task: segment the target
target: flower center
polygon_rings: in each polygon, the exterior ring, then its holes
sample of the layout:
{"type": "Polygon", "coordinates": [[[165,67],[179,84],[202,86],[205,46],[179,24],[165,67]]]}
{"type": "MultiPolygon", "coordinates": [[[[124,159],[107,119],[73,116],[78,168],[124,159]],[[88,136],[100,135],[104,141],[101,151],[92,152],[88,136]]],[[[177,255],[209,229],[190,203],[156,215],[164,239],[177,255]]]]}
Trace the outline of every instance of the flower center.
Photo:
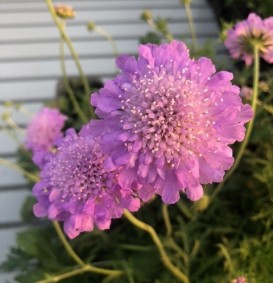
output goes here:
{"type": "MultiPolygon", "coordinates": [[[[121,97],[122,108],[124,111],[124,115],[120,122],[122,123],[123,129],[130,133],[129,137],[124,143],[128,150],[134,150],[133,141],[140,139],[142,143],[142,148],[146,154],[148,152],[157,159],[163,155],[173,168],[180,161],[181,152],[190,154],[197,153],[197,143],[209,137],[209,133],[208,128],[211,129],[214,122],[208,117],[206,107],[208,100],[206,97],[208,90],[197,85],[194,81],[187,78],[184,74],[187,70],[187,68],[177,72],[175,75],[169,74],[166,68],[162,66],[156,71],[150,71],[142,78],[137,78],[137,73],[133,78],[131,86],[125,86],[123,95],[121,97]]],[[[196,76],[201,76],[200,72],[196,71],[196,76]]]]}
{"type": "Polygon", "coordinates": [[[89,142],[81,138],[78,138],[77,142],[59,152],[59,157],[52,161],[49,171],[50,181],[53,188],[61,191],[62,197],[61,196],[62,201],[82,201],[86,200],[91,196],[99,199],[101,195],[106,188],[105,182],[107,178],[107,172],[105,172],[102,165],[105,158],[102,153],[98,148],[91,148],[89,142]]]}

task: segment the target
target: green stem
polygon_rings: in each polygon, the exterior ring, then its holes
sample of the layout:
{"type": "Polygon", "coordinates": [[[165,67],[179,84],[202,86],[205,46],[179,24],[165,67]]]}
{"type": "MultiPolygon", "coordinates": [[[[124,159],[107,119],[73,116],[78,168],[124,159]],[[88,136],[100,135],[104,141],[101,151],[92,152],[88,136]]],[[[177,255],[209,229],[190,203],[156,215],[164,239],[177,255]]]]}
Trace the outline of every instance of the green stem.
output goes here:
{"type": "Polygon", "coordinates": [[[189,280],[186,275],[182,272],[175,266],[173,264],[167,254],[162,243],[153,227],[139,220],[135,217],[128,211],[127,210],[124,212],[124,216],[134,225],[142,230],[143,230],[150,234],[151,237],[157,247],[161,257],[161,259],[166,268],[178,279],[182,282],[187,283],[189,283],[189,280]]]}
{"type": "Polygon", "coordinates": [[[253,119],[248,124],[244,141],[242,142],[237,155],[235,162],[233,166],[225,176],[222,182],[218,185],[214,191],[214,192],[211,197],[211,200],[219,193],[224,184],[230,177],[236,169],[238,166],[244,153],[250,138],[254,123],[256,110],[257,109],[258,93],[259,74],[260,64],[259,53],[258,49],[254,46],[254,65],[253,86],[253,90],[252,103],[251,103],[254,115],[253,119]]]}
{"type": "Polygon", "coordinates": [[[193,52],[196,51],[197,44],[196,39],[196,34],[194,22],[191,9],[190,2],[186,3],[185,4],[185,8],[188,21],[190,30],[191,38],[192,42],[192,46],[193,52]]]}
{"type": "Polygon", "coordinates": [[[37,183],[35,182],[39,182],[39,178],[35,176],[35,175],[28,172],[20,166],[14,163],[4,159],[0,157],[0,164],[2,164],[8,167],[13,169],[21,174],[27,178],[31,181],[37,183]]]}
{"type": "Polygon", "coordinates": [[[66,33],[64,28],[60,21],[59,21],[54,8],[53,4],[51,0],[45,0],[50,14],[56,26],[59,31],[62,38],[63,38],[67,45],[73,58],[79,73],[86,95],[90,95],[91,91],[88,81],[85,75],[84,74],[82,67],[79,60],[79,57],[75,50],[69,37],[66,33]]]}
{"type": "Polygon", "coordinates": [[[70,256],[77,264],[81,266],[85,266],[86,265],[81,259],[75,252],[70,245],[67,240],[58,222],[57,221],[53,221],[53,225],[60,240],[65,248],[67,252],[70,256]]]}
{"type": "Polygon", "coordinates": [[[78,269],[68,272],[58,275],[51,277],[50,278],[38,281],[35,283],[47,283],[58,282],[71,277],[81,274],[85,272],[87,272],[89,271],[85,266],[78,269]]]}
{"type": "Polygon", "coordinates": [[[58,275],[42,280],[35,282],[38,283],[46,283],[59,282],[65,279],[70,278],[77,275],[82,274],[86,272],[93,272],[101,274],[106,275],[112,279],[116,277],[121,275],[123,273],[120,271],[108,270],[100,268],[97,268],[90,265],[85,265],[81,267],[72,271],[68,272],[58,275]]]}
{"type": "Polygon", "coordinates": [[[69,98],[80,118],[83,123],[87,123],[88,121],[88,120],[81,108],[76,99],[73,91],[71,87],[70,86],[66,71],[64,53],[64,41],[63,37],[61,37],[60,44],[60,50],[61,68],[62,74],[63,76],[65,89],[68,94],[69,98]]]}
{"type": "Polygon", "coordinates": [[[147,19],[147,22],[152,28],[158,32],[159,32],[170,42],[174,39],[173,35],[171,33],[167,31],[165,32],[159,31],[153,19],[149,19],[148,21],[147,19]]]}
{"type": "Polygon", "coordinates": [[[168,210],[168,206],[165,204],[163,204],[162,207],[162,212],[165,225],[166,229],[166,236],[167,238],[171,237],[172,231],[172,227],[170,219],[168,210]]]}
{"type": "Polygon", "coordinates": [[[105,30],[102,28],[98,26],[95,26],[94,31],[96,32],[105,38],[110,44],[112,48],[113,52],[114,55],[117,56],[119,55],[119,53],[116,46],[115,41],[114,41],[112,36],[105,30]]]}
{"type": "Polygon", "coordinates": [[[59,238],[63,245],[65,249],[70,256],[78,265],[82,267],[81,271],[85,272],[87,271],[100,274],[107,275],[115,276],[119,276],[124,273],[123,272],[119,270],[112,270],[96,267],[90,264],[87,264],[83,262],[81,258],[77,255],[67,240],[58,222],[57,221],[53,221],[53,225],[59,238]]]}
{"type": "Polygon", "coordinates": [[[259,100],[257,101],[257,105],[261,106],[262,108],[272,115],[273,115],[273,107],[265,104],[259,100]]]}

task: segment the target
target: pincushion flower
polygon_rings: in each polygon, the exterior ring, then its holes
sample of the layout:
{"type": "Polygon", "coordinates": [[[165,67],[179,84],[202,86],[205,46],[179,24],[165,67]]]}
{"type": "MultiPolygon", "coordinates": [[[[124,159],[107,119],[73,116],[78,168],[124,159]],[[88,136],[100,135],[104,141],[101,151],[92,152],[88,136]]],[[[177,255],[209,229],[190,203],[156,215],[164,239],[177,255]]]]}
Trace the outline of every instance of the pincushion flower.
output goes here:
{"type": "Polygon", "coordinates": [[[227,145],[243,140],[245,133],[244,123],[250,120],[253,115],[251,107],[243,104],[239,96],[239,88],[231,84],[232,74],[228,72],[221,72],[215,73],[215,67],[209,58],[190,59],[188,51],[184,43],[176,41],[158,46],[151,44],[140,46],[138,58],[122,55],[116,61],[117,67],[121,69],[121,74],[112,80],[108,81],[102,89],[91,96],[91,104],[96,107],[96,113],[102,120],[93,121],[90,126],[94,135],[101,133],[102,137],[101,142],[103,150],[110,155],[114,166],[124,166],[118,178],[120,185],[127,187],[136,181],[143,186],[137,190],[139,195],[145,202],[155,193],[161,195],[164,202],[170,204],[179,201],[181,191],[185,193],[189,199],[195,201],[201,198],[203,194],[202,184],[222,181],[224,174],[233,164],[232,149],[227,145]]]}
{"type": "Polygon", "coordinates": [[[34,163],[41,167],[45,164],[51,154],[52,147],[56,146],[58,140],[63,136],[61,131],[67,118],[66,116],[62,114],[56,109],[45,107],[35,115],[29,124],[27,128],[25,145],[27,149],[31,150],[33,154],[33,159],[34,163]]]}
{"type": "Polygon", "coordinates": [[[241,277],[237,277],[236,279],[233,279],[231,283],[247,283],[247,281],[245,277],[243,276],[239,276],[241,277]]]}
{"type": "Polygon", "coordinates": [[[229,29],[227,33],[227,37],[225,41],[225,46],[229,51],[232,58],[236,59],[240,59],[244,60],[246,65],[251,65],[253,60],[253,46],[255,45],[259,51],[262,58],[269,63],[273,63],[273,17],[270,17],[264,20],[254,13],[250,13],[247,19],[243,21],[237,23],[233,28],[229,29]]]}
{"type": "Polygon", "coordinates": [[[74,238],[82,232],[87,231],[92,231],[95,225],[101,230],[108,229],[112,218],[119,218],[123,213],[124,209],[135,211],[139,208],[140,200],[134,197],[130,188],[121,188],[117,181],[118,171],[110,168],[106,171],[103,166],[107,156],[102,152],[98,143],[95,139],[85,137],[86,129],[83,129],[78,136],[73,129],[69,129],[59,146],[57,152],[54,157],[50,159],[41,172],[41,181],[34,186],[33,193],[38,202],[34,207],[34,212],[37,217],[42,217],[47,216],[50,220],[64,221],[64,231],[70,238],[74,238]]]}

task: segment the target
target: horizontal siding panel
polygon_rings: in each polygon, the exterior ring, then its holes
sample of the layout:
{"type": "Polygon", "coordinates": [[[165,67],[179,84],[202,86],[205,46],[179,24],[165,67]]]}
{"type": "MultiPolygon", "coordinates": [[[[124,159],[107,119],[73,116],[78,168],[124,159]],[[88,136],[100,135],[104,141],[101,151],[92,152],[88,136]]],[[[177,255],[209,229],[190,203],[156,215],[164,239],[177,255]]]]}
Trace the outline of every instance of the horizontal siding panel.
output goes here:
{"type": "MultiPolygon", "coordinates": [[[[12,248],[16,242],[16,233],[17,233],[23,230],[23,228],[14,228],[10,229],[2,230],[0,232],[0,244],[1,242],[0,249],[0,263],[4,261],[5,257],[5,256],[8,252],[11,246],[12,248]]],[[[5,279],[10,278],[9,275],[14,275],[14,273],[4,274],[1,273],[1,282],[6,282],[5,279]]]]}
{"type": "MultiPolygon", "coordinates": [[[[0,36],[3,43],[3,38],[7,41],[18,40],[23,40],[24,42],[28,40],[49,38],[59,40],[59,34],[57,30],[54,26],[49,27],[35,27],[27,28],[23,27],[18,29],[2,28],[0,30],[0,36]]],[[[126,25],[122,24],[112,25],[99,25],[103,28],[110,34],[111,34],[113,38],[128,35],[133,36],[143,36],[147,32],[152,30],[150,26],[147,24],[139,22],[140,23],[130,23],[126,25]]],[[[85,26],[67,26],[67,33],[71,37],[98,37],[98,34],[95,32],[89,32],[85,26]]],[[[188,33],[188,25],[181,22],[171,23],[170,22],[169,27],[171,32],[175,34],[181,34],[188,33]]],[[[198,32],[201,33],[205,31],[209,31],[216,34],[218,30],[214,22],[205,22],[198,28],[198,32]]]]}
{"type": "MultiPolygon", "coordinates": [[[[139,8],[146,9],[158,8],[175,7],[179,8],[183,7],[180,2],[181,1],[175,0],[168,0],[168,2],[165,0],[156,0],[158,1],[150,0],[141,1],[137,0],[130,0],[130,2],[122,0],[115,0],[114,4],[113,6],[113,1],[78,1],[72,4],[76,12],[80,10],[100,10],[109,9],[110,5],[112,10],[117,10],[117,9],[121,10],[130,8],[131,9],[139,8]]],[[[36,3],[27,2],[25,3],[0,3],[1,11],[6,12],[11,12],[15,13],[27,11],[32,12],[42,11],[46,10],[46,5],[44,2],[36,3]]],[[[193,8],[197,6],[205,7],[203,2],[194,0],[192,4],[193,8]]],[[[56,4],[59,2],[55,1],[53,2],[56,4]]]]}
{"type": "MultiPolygon", "coordinates": [[[[21,220],[20,211],[26,197],[27,196],[31,194],[30,190],[25,189],[27,190],[14,191],[6,192],[8,191],[2,192],[0,192],[0,223],[16,222],[20,222],[21,220]]],[[[2,232],[0,229],[0,233],[2,232]]]]}
{"type": "Polygon", "coordinates": [[[15,80],[14,82],[6,82],[5,80],[0,82],[0,101],[10,100],[31,99],[39,100],[41,101],[55,98],[56,88],[56,79],[51,79],[49,80],[42,81],[20,82],[15,80]]]}
{"type": "MultiPolygon", "coordinates": [[[[9,78],[15,76],[15,74],[17,78],[24,77],[30,77],[55,76],[61,76],[60,66],[60,62],[57,60],[51,60],[53,61],[25,62],[20,62],[2,63],[0,73],[0,80],[4,81],[6,77],[9,78]]],[[[101,58],[97,59],[95,58],[93,59],[82,60],[82,67],[85,73],[86,74],[91,75],[114,72],[115,68],[115,58],[101,58]]],[[[78,75],[76,67],[73,60],[67,60],[66,66],[68,75],[78,75]]]]}
{"type": "MultiPolygon", "coordinates": [[[[107,7],[108,9],[117,5],[125,5],[125,6],[132,4],[132,6],[137,5],[142,5],[143,8],[146,5],[150,5],[154,6],[166,3],[166,0],[130,0],[128,5],[128,0],[101,0],[97,1],[83,0],[65,0],[67,1],[56,0],[53,4],[61,4],[66,3],[73,6],[75,9],[80,8],[83,6],[91,8],[98,7],[107,7]]],[[[7,0],[4,2],[0,2],[0,8],[7,9],[15,9],[19,6],[19,9],[26,9],[46,7],[44,2],[37,2],[37,0],[7,0]]],[[[197,5],[201,5],[205,6],[204,0],[195,0],[192,2],[192,6],[197,5]]],[[[171,4],[176,3],[181,5],[179,0],[168,0],[167,4],[168,2],[171,6],[171,4]]]]}
{"type": "MultiPolygon", "coordinates": [[[[2,188],[13,186],[13,185],[18,186],[25,185],[26,181],[24,177],[18,172],[2,164],[0,164],[0,176],[1,180],[0,187],[4,187],[2,188]]],[[[8,139],[8,137],[4,138],[3,137],[1,131],[0,134],[0,138],[1,142],[0,155],[1,157],[1,151],[3,151],[2,145],[2,141],[4,142],[3,143],[10,146],[10,147],[13,146],[13,150],[16,150],[16,145],[15,143],[11,144],[10,144],[6,142],[8,141],[12,143],[12,139],[8,139]]],[[[7,158],[5,159],[13,162],[17,161],[13,158],[7,158]]],[[[6,201],[11,205],[12,208],[16,205],[11,202],[6,201]]],[[[2,196],[0,201],[5,202],[4,198],[2,196]]],[[[9,148],[6,149],[9,150],[9,148]]],[[[9,216],[12,217],[12,215],[9,216]]]]}
{"type": "MultiPolygon", "coordinates": [[[[20,125],[25,125],[30,121],[32,117],[31,115],[33,115],[36,113],[44,106],[42,102],[38,103],[34,103],[24,103],[19,105],[29,112],[29,115],[27,114],[12,108],[8,108],[2,105],[0,105],[0,116],[1,116],[5,113],[10,113],[10,115],[15,122],[20,125]]],[[[0,121],[0,125],[4,123],[0,121]]]]}
{"type": "MultiPolygon", "coordinates": [[[[43,43],[34,43],[32,44],[26,43],[18,45],[2,45],[1,47],[0,62],[4,60],[10,60],[12,61],[23,58],[35,58],[39,56],[41,59],[46,58],[50,56],[59,56],[59,42],[50,42],[45,44],[43,43]]],[[[110,54],[113,52],[110,44],[105,40],[100,41],[75,42],[74,46],[77,51],[78,55],[88,56],[101,56],[105,54],[110,54]]],[[[117,49],[120,54],[133,54],[137,52],[137,47],[139,43],[139,39],[132,39],[126,40],[119,40],[115,41],[117,49]]],[[[201,47],[207,40],[207,38],[202,38],[198,40],[201,47]]],[[[188,44],[192,43],[191,42],[190,38],[182,38],[188,44]]],[[[217,48],[217,50],[224,50],[224,46],[220,45],[217,48]]],[[[70,54],[66,47],[65,52],[66,56],[70,54]]]]}
{"type": "MultiPolygon", "coordinates": [[[[109,10],[101,11],[79,11],[76,18],[72,21],[78,22],[79,20],[84,21],[93,21],[105,19],[117,20],[117,21],[121,18],[124,20],[139,19],[139,18],[143,11],[140,7],[139,9],[118,10],[114,11],[109,10]]],[[[16,14],[16,24],[25,23],[37,23],[52,22],[51,16],[46,12],[28,13],[29,12],[16,14]]],[[[166,9],[162,10],[156,8],[152,10],[154,16],[167,17],[173,19],[177,19],[186,18],[186,14],[185,10],[181,6],[181,9],[166,9]]],[[[208,18],[212,18],[213,16],[211,9],[207,8],[197,8],[192,10],[193,17],[197,19],[204,16],[204,13],[208,18]]],[[[0,20],[0,25],[4,26],[6,24],[14,23],[14,18],[11,13],[2,13],[0,20]]]]}

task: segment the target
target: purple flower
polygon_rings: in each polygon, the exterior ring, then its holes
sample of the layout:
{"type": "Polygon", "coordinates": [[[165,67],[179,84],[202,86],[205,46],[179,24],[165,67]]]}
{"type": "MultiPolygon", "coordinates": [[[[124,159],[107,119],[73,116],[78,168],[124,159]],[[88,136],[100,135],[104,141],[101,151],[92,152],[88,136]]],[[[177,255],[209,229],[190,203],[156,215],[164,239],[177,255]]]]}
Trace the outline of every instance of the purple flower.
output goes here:
{"type": "Polygon", "coordinates": [[[246,99],[250,100],[253,94],[253,89],[248,87],[249,86],[242,86],[241,88],[240,95],[241,97],[246,99]]]}
{"type": "Polygon", "coordinates": [[[245,277],[243,276],[239,276],[241,277],[237,277],[236,279],[233,279],[231,283],[247,283],[247,281],[245,277]]]}
{"type": "Polygon", "coordinates": [[[222,181],[225,171],[233,165],[232,149],[227,145],[243,140],[245,133],[244,123],[250,120],[253,115],[250,105],[243,105],[239,96],[239,88],[231,84],[232,74],[227,72],[221,72],[215,73],[215,67],[208,58],[190,59],[185,43],[175,41],[160,46],[149,44],[140,46],[138,59],[128,56],[120,56],[116,62],[122,73],[114,79],[107,82],[99,92],[92,95],[91,102],[96,108],[96,113],[103,120],[91,122],[90,127],[94,135],[102,134],[101,144],[104,151],[111,156],[114,166],[124,166],[118,177],[119,184],[123,187],[127,187],[136,181],[143,186],[137,190],[139,195],[145,202],[155,193],[161,195],[164,202],[170,204],[178,201],[180,191],[184,192],[190,200],[196,201],[201,198],[203,194],[202,184],[222,181]]]}
{"type": "Polygon", "coordinates": [[[62,136],[61,131],[67,118],[66,116],[62,114],[56,109],[49,108],[45,107],[39,112],[35,115],[29,124],[27,129],[25,145],[27,149],[31,150],[33,154],[33,162],[42,168],[51,156],[52,155],[51,150],[54,146],[56,146],[58,141],[62,136]]]}
{"type": "Polygon", "coordinates": [[[236,59],[240,59],[244,60],[246,65],[251,65],[253,60],[253,45],[257,46],[260,52],[261,57],[269,63],[273,63],[273,17],[270,17],[264,20],[263,20],[257,15],[253,13],[250,13],[247,19],[243,21],[237,23],[234,28],[231,28],[227,33],[227,37],[225,41],[225,46],[229,51],[232,58],[236,59]]]}
{"type": "Polygon", "coordinates": [[[101,230],[108,229],[112,218],[119,218],[123,213],[124,209],[135,211],[140,207],[140,200],[134,197],[130,188],[121,188],[117,182],[118,172],[109,166],[106,171],[103,166],[106,161],[107,157],[101,150],[97,140],[89,137],[85,137],[85,128],[78,136],[73,129],[69,129],[59,146],[57,152],[53,158],[51,158],[41,172],[41,181],[34,186],[33,193],[37,199],[38,203],[34,206],[34,212],[37,217],[42,217],[47,216],[50,220],[64,221],[64,229],[69,238],[73,238],[85,231],[92,231],[95,225],[101,230]]]}

